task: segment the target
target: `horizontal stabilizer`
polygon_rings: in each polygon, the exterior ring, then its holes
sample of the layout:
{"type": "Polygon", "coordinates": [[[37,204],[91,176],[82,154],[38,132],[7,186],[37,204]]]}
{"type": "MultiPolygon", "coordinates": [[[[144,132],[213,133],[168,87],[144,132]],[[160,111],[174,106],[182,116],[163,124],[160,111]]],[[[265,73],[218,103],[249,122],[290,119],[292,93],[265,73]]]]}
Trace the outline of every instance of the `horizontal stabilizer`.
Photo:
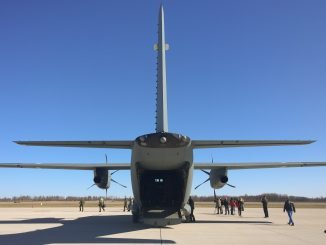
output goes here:
{"type": "Polygon", "coordinates": [[[264,146],[277,146],[296,145],[300,145],[309,144],[314,142],[316,141],[310,140],[192,140],[192,146],[194,149],[197,148],[214,148],[235,147],[245,147],[264,146]]]}
{"type": "Polygon", "coordinates": [[[269,162],[261,163],[256,162],[252,163],[201,163],[195,163],[194,166],[195,169],[212,169],[225,168],[229,170],[251,169],[275,168],[299,167],[319,167],[326,166],[326,162],[269,162]]]}
{"type": "Polygon", "coordinates": [[[48,169],[55,169],[76,170],[93,170],[97,168],[104,168],[110,170],[129,170],[130,168],[130,163],[126,163],[106,164],[90,164],[70,163],[0,163],[0,168],[27,168],[48,169]]]}
{"type": "Polygon", "coordinates": [[[95,148],[110,148],[127,149],[131,149],[134,141],[16,141],[14,142],[21,145],[36,146],[44,146],[65,147],[76,147],[95,148]]]}

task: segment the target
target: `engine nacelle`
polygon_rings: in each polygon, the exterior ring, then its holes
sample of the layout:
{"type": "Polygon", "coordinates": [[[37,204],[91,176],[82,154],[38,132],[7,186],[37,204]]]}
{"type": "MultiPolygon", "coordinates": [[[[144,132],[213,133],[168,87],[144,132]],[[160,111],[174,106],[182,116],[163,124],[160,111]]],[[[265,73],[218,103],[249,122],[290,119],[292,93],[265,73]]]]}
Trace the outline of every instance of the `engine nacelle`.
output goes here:
{"type": "Polygon", "coordinates": [[[212,169],[210,172],[210,184],[213,189],[218,189],[223,187],[228,181],[227,173],[227,169],[223,168],[225,169],[221,168],[223,169],[212,169]]]}
{"type": "Polygon", "coordinates": [[[110,173],[108,172],[110,171],[105,168],[96,168],[94,171],[94,176],[93,180],[96,186],[102,189],[108,189],[110,187],[111,177],[110,173]]]}

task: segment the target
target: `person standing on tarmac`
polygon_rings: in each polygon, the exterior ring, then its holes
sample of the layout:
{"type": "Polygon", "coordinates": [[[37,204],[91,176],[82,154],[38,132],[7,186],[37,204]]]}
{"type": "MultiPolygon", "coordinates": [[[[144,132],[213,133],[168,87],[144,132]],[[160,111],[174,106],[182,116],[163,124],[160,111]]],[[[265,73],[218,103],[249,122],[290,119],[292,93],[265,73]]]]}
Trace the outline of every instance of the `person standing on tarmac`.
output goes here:
{"type": "Polygon", "coordinates": [[[191,209],[190,218],[190,222],[195,222],[195,217],[193,213],[195,208],[194,202],[192,198],[191,197],[190,195],[188,202],[188,205],[189,203],[191,209]]]}
{"type": "Polygon", "coordinates": [[[268,201],[266,197],[266,195],[264,195],[261,200],[263,206],[263,210],[264,212],[265,218],[268,218],[269,217],[268,210],[268,201]]]}
{"type": "Polygon", "coordinates": [[[291,203],[289,199],[287,199],[284,204],[283,212],[287,211],[288,217],[289,217],[289,221],[288,224],[292,226],[294,226],[294,223],[292,218],[293,212],[296,212],[294,204],[292,202],[291,203]]]}
{"type": "Polygon", "coordinates": [[[79,204],[79,211],[82,212],[84,211],[84,200],[82,199],[80,199],[79,204]]]}
{"type": "Polygon", "coordinates": [[[227,198],[225,197],[223,204],[224,204],[225,210],[225,215],[229,215],[230,213],[229,206],[229,202],[227,198]]]}
{"type": "Polygon", "coordinates": [[[243,198],[239,198],[237,202],[238,211],[238,215],[241,216],[242,215],[242,211],[244,211],[244,202],[243,198]]]}
{"type": "Polygon", "coordinates": [[[219,197],[218,200],[219,210],[219,214],[223,214],[222,201],[221,197],[219,197]]]}
{"type": "Polygon", "coordinates": [[[104,199],[101,197],[98,204],[99,208],[99,212],[103,211],[101,210],[105,211],[105,208],[104,199]]]}
{"type": "Polygon", "coordinates": [[[231,209],[231,215],[234,215],[235,213],[235,207],[236,205],[235,200],[236,199],[232,198],[230,200],[230,204],[229,202],[231,209]]]}
{"type": "Polygon", "coordinates": [[[217,199],[216,197],[215,203],[216,201],[216,206],[217,214],[223,214],[222,208],[222,204],[221,199],[219,196],[217,199]]]}
{"type": "Polygon", "coordinates": [[[127,207],[129,208],[127,208],[128,212],[132,210],[133,206],[133,200],[130,196],[127,207]]]}
{"type": "MultiPolygon", "coordinates": [[[[124,202],[124,206],[123,211],[125,212],[128,207],[126,206],[128,206],[127,203],[128,203],[127,200],[126,196],[125,195],[124,202]]],[[[128,211],[129,211],[129,210],[128,209],[128,211]]]]}

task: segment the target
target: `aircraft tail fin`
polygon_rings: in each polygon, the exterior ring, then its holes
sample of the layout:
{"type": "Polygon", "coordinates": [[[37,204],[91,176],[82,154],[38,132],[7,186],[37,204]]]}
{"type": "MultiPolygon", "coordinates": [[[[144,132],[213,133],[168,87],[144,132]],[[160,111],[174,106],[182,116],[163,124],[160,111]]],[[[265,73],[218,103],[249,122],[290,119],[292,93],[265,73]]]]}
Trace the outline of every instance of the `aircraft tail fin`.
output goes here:
{"type": "Polygon", "coordinates": [[[166,70],[165,51],[169,49],[169,45],[165,42],[164,19],[164,12],[162,4],[159,11],[158,32],[158,43],[154,45],[154,48],[157,52],[157,84],[156,107],[156,132],[168,132],[168,125],[167,104],[167,100],[166,77],[166,70]]]}

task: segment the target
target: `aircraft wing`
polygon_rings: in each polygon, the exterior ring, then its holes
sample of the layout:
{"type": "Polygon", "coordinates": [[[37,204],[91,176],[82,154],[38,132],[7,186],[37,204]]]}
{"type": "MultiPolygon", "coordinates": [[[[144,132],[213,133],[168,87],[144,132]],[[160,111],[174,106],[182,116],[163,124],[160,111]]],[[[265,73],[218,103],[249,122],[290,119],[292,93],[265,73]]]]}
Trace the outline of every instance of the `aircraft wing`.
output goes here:
{"type": "Polygon", "coordinates": [[[132,149],[132,148],[134,141],[128,141],[130,140],[123,141],[119,140],[121,141],[13,141],[16,143],[21,145],[36,146],[45,146],[66,147],[76,147],[95,148],[109,148],[128,149],[132,149]]]}
{"type": "Polygon", "coordinates": [[[254,169],[273,168],[277,168],[298,167],[319,167],[326,166],[326,162],[269,162],[261,163],[255,162],[253,163],[195,163],[194,166],[195,169],[210,169],[225,168],[229,170],[254,169]]]}
{"type": "Polygon", "coordinates": [[[316,141],[310,140],[192,140],[191,144],[194,149],[197,148],[214,148],[235,147],[245,147],[264,146],[277,146],[294,145],[298,145],[309,144],[314,142],[316,141]]]}
{"type": "Polygon", "coordinates": [[[0,168],[28,168],[49,169],[55,169],[76,170],[93,170],[97,168],[105,168],[109,170],[130,170],[130,163],[119,163],[111,164],[113,163],[105,164],[91,164],[69,163],[0,163],[0,168]]]}

